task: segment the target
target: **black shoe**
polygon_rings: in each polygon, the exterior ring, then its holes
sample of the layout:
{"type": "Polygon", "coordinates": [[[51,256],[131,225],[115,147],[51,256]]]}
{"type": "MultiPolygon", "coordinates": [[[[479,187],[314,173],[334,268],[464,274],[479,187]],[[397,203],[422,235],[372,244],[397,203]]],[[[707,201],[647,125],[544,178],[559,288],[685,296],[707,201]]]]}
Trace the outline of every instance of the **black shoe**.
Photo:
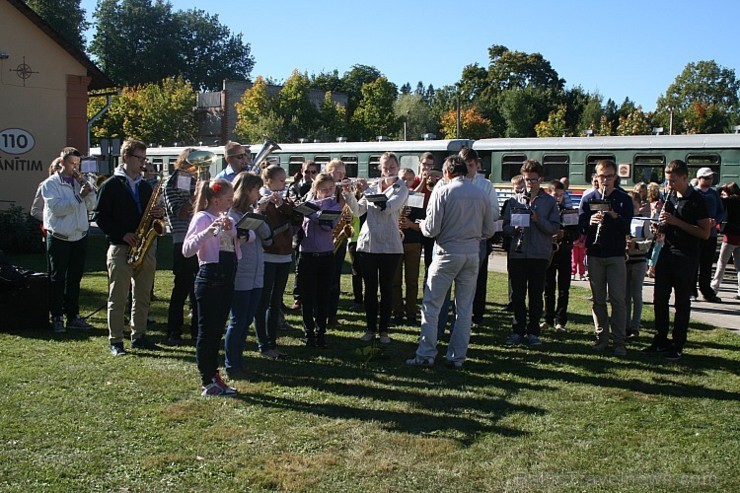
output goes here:
{"type": "Polygon", "coordinates": [[[654,342],[649,346],[643,349],[642,351],[646,353],[665,353],[670,352],[672,348],[668,345],[662,345],[654,342]]]}
{"type": "Polygon", "coordinates": [[[407,324],[413,327],[416,326],[418,326],[418,320],[416,316],[411,316],[407,317],[407,324]]]}
{"type": "Polygon", "coordinates": [[[395,315],[393,318],[393,324],[396,326],[400,326],[404,324],[403,317],[402,315],[395,315]]]}
{"type": "Polygon", "coordinates": [[[512,312],[514,309],[513,303],[508,303],[504,308],[505,311],[512,312]]]}
{"type": "Polygon", "coordinates": [[[445,364],[446,368],[453,370],[462,370],[463,368],[463,362],[459,361],[452,361],[445,359],[445,364]]]}
{"type": "Polygon", "coordinates": [[[183,344],[182,336],[178,334],[174,334],[170,336],[169,336],[166,342],[166,345],[171,346],[179,346],[183,344]]]}
{"type": "Polygon", "coordinates": [[[680,350],[673,349],[671,350],[666,352],[664,356],[667,360],[675,361],[681,359],[682,355],[682,351],[680,350]]]}
{"type": "Polygon", "coordinates": [[[708,297],[706,295],[704,298],[707,302],[714,303],[722,303],[723,300],[719,297],[717,295],[713,295],[708,297]]]}
{"type": "Polygon", "coordinates": [[[315,347],[318,348],[327,348],[326,340],[325,335],[324,333],[318,333],[315,340],[315,347]]]}
{"type": "Polygon", "coordinates": [[[131,340],[131,349],[157,350],[161,349],[157,345],[144,336],[131,340]]]}
{"type": "Polygon", "coordinates": [[[305,346],[311,348],[316,347],[316,341],[314,332],[309,334],[306,334],[304,338],[305,346]]]}
{"type": "Polygon", "coordinates": [[[626,338],[629,339],[637,339],[639,336],[639,331],[635,330],[627,330],[626,333],[626,338]]]}
{"type": "Polygon", "coordinates": [[[113,356],[121,356],[126,354],[123,343],[121,342],[117,342],[119,343],[114,343],[110,344],[110,351],[113,356]]]}

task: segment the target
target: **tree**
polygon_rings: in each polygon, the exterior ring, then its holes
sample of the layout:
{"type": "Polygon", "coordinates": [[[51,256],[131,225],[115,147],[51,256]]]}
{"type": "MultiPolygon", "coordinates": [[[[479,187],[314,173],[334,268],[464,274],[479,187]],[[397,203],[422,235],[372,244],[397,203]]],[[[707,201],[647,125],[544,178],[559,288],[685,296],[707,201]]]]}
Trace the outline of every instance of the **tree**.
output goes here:
{"type": "Polygon", "coordinates": [[[668,88],[665,94],[658,97],[656,112],[656,121],[667,128],[672,114],[674,124],[673,133],[717,133],[726,131],[733,119],[737,117],[740,100],[740,81],[736,78],[734,70],[720,66],[713,60],[689,63],[668,88]]]}
{"type": "Polygon", "coordinates": [[[588,99],[582,111],[578,125],[574,131],[574,135],[583,136],[586,130],[593,130],[596,132],[601,122],[601,118],[605,114],[601,103],[602,101],[602,96],[597,93],[588,94],[588,99]]]}
{"type": "Polygon", "coordinates": [[[536,135],[535,126],[538,122],[545,120],[551,110],[550,100],[545,89],[527,87],[529,88],[505,90],[501,93],[499,107],[506,125],[505,132],[505,137],[532,137],[536,135]]]}
{"type": "Polygon", "coordinates": [[[86,12],[81,6],[81,0],[26,0],[27,5],[32,9],[61,36],[82,52],[85,50],[85,43],[83,33],[90,26],[85,17],[86,12]]]}
{"type": "Polygon", "coordinates": [[[357,64],[352,66],[350,70],[345,73],[342,78],[342,91],[346,93],[348,97],[348,105],[347,109],[348,117],[351,118],[359,104],[362,97],[362,87],[366,84],[376,81],[381,75],[380,71],[375,67],[366,65],[357,64]]]}
{"type": "MultiPolygon", "coordinates": [[[[491,122],[480,114],[475,107],[461,111],[460,123],[461,131],[460,138],[475,139],[487,138],[491,136],[491,122]]],[[[444,139],[449,139],[457,138],[457,112],[454,108],[444,115],[441,120],[441,127],[444,139]]]]}
{"type": "Polygon", "coordinates": [[[539,123],[535,126],[537,137],[560,137],[568,135],[565,117],[567,110],[566,104],[560,104],[556,110],[550,112],[547,120],[539,123]]]}
{"type": "Polygon", "coordinates": [[[317,90],[333,92],[341,92],[343,89],[343,82],[338,73],[338,70],[335,69],[331,72],[322,72],[317,75],[311,75],[311,87],[317,90]]]}
{"type": "Polygon", "coordinates": [[[425,103],[421,95],[416,94],[400,95],[393,104],[393,110],[396,117],[401,124],[406,123],[405,136],[402,128],[399,134],[399,139],[418,140],[424,133],[437,133],[437,120],[434,119],[429,105],[425,103]]]}
{"type": "Polygon", "coordinates": [[[249,44],[242,41],[242,34],[232,34],[229,28],[219,23],[217,15],[211,15],[201,10],[194,9],[187,11],[174,13],[174,20],[181,34],[180,45],[177,54],[182,74],[201,90],[218,90],[225,79],[248,79],[254,64],[254,59],[250,53],[251,49],[249,44]]]}
{"type": "Polygon", "coordinates": [[[277,115],[271,112],[273,100],[267,93],[267,83],[262,76],[258,76],[252,86],[244,92],[240,101],[235,104],[237,118],[234,133],[241,140],[247,142],[257,142],[265,135],[270,135],[272,139],[284,140],[282,133],[283,123],[277,115]],[[276,125],[280,128],[280,133],[264,133],[265,127],[270,127],[276,125]]]}
{"type": "Polygon", "coordinates": [[[171,145],[178,143],[193,142],[197,136],[198,128],[193,109],[196,103],[196,94],[191,84],[181,77],[164,79],[162,82],[124,88],[119,96],[115,98],[109,110],[102,119],[101,123],[95,126],[93,131],[96,137],[136,138],[148,144],[171,145]]]}
{"type": "Polygon", "coordinates": [[[232,36],[227,28],[218,24],[218,16],[211,16],[200,10],[180,11],[173,13],[171,4],[162,0],[100,0],[94,14],[97,27],[90,49],[105,73],[119,85],[133,85],[155,81],[183,74],[198,89],[217,89],[224,78],[248,78],[254,62],[248,44],[242,44],[241,35],[232,36]]]}
{"type": "Polygon", "coordinates": [[[301,74],[295,69],[277,96],[274,107],[276,113],[285,123],[283,134],[285,139],[290,142],[296,142],[301,138],[312,138],[318,127],[319,111],[310,98],[310,81],[307,74],[301,74]]]}
{"type": "Polygon", "coordinates": [[[351,118],[352,130],[357,140],[369,140],[381,135],[387,136],[396,134],[399,128],[399,122],[393,111],[393,104],[396,98],[397,90],[395,85],[388,81],[387,77],[381,76],[374,81],[363,85],[361,90],[362,98],[357,108],[351,118]]]}
{"type": "Polygon", "coordinates": [[[320,125],[316,132],[316,137],[323,141],[328,141],[336,138],[340,136],[345,136],[347,131],[346,116],[346,108],[340,104],[333,101],[331,92],[327,91],[321,105],[319,119],[320,125]]]}
{"type": "Polygon", "coordinates": [[[641,106],[637,106],[634,110],[625,116],[620,116],[617,128],[617,135],[625,136],[632,135],[650,135],[652,131],[652,127],[650,121],[643,111],[641,106]]]}

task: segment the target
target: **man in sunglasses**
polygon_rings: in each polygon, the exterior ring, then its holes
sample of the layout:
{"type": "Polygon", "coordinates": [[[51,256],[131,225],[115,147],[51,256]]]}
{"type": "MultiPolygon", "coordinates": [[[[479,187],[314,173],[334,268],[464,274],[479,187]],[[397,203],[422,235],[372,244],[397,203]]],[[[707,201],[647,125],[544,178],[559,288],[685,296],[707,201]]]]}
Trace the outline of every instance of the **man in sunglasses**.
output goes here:
{"type": "Polygon", "coordinates": [[[236,142],[229,141],[225,147],[225,159],[228,165],[223,170],[216,175],[216,178],[222,178],[232,182],[239,172],[246,171],[251,163],[251,156],[249,152],[249,146],[244,146],[236,142]]]}

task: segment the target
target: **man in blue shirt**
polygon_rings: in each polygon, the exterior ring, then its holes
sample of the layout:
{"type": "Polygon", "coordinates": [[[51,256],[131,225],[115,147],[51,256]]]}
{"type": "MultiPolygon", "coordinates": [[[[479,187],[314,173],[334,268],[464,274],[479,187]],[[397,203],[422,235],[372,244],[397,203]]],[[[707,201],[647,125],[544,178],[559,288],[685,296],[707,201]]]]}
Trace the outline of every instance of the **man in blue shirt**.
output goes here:
{"type": "Polygon", "coordinates": [[[251,156],[249,152],[249,146],[244,146],[236,142],[229,141],[225,147],[225,159],[228,165],[223,170],[216,175],[216,178],[223,178],[231,182],[232,182],[238,173],[247,170],[251,162],[251,156]]]}
{"type": "MultiPolygon", "coordinates": [[[[706,301],[714,303],[722,302],[711,287],[712,271],[718,238],[718,231],[715,226],[723,221],[725,212],[719,194],[712,186],[715,173],[708,167],[699,168],[696,176],[698,180],[698,186],[693,188],[703,197],[710,220],[710,235],[708,239],[700,242],[699,262],[697,275],[699,290],[706,301]]],[[[696,298],[696,285],[694,285],[694,295],[696,298]]]]}

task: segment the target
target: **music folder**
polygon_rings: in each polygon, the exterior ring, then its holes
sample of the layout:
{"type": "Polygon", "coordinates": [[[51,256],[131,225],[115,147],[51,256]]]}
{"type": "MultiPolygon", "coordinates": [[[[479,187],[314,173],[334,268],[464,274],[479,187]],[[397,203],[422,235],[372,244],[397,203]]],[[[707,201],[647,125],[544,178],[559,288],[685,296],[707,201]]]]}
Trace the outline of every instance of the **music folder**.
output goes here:
{"type": "Polygon", "coordinates": [[[337,219],[341,216],[341,211],[329,210],[322,210],[319,214],[318,216],[319,220],[324,221],[333,221],[337,219]]]}
{"type": "Polygon", "coordinates": [[[379,193],[381,194],[365,194],[365,198],[370,202],[375,203],[384,202],[388,200],[388,198],[385,194],[379,193]]]}
{"type": "Polygon", "coordinates": [[[320,211],[320,207],[310,202],[303,202],[295,207],[294,210],[304,216],[308,216],[316,212],[320,211]]]}
{"type": "Polygon", "coordinates": [[[265,223],[267,218],[263,214],[251,213],[249,212],[244,214],[240,220],[236,224],[236,228],[239,229],[255,230],[265,223]]]}
{"type": "Polygon", "coordinates": [[[411,208],[423,209],[424,194],[420,193],[410,192],[409,193],[407,201],[407,206],[411,208]]]}

